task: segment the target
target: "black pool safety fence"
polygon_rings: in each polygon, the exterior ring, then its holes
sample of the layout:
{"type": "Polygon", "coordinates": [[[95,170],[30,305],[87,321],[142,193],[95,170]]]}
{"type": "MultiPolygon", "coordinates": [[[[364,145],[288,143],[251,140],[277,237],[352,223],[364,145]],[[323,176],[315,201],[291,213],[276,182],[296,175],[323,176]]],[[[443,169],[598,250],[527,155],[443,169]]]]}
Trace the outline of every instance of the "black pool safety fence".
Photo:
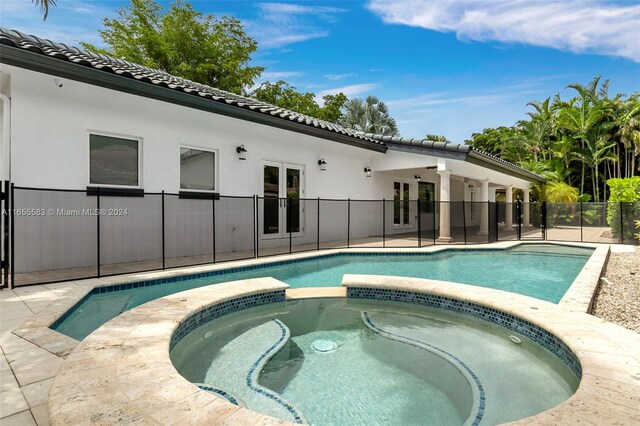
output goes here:
{"type": "Polygon", "coordinates": [[[637,244],[635,222],[640,219],[640,203],[525,203],[407,200],[308,199],[295,197],[228,196],[208,193],[126,192],[107,189],[69,190],[20,187],[4,182],[2,188],[2,254],[3,286],[14,287],[208,264],[301,252],[342,248],[415,248],[438,244],[475,244],[502,241],[529,240],[637,244]]]}

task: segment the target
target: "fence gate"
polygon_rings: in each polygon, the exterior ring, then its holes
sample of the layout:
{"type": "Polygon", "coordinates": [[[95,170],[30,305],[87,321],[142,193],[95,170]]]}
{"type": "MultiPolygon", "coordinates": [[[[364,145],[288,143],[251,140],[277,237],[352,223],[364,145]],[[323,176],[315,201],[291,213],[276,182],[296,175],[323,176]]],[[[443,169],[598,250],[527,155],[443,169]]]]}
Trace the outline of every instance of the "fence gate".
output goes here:
{"type": "Polygon", "coordinates": [[[546,240],[547,206],[547,202],[534,202],[524,203],[518,200],[515,204],[515,214],[517,238],[519,240],[531,241],[546,240]]]}

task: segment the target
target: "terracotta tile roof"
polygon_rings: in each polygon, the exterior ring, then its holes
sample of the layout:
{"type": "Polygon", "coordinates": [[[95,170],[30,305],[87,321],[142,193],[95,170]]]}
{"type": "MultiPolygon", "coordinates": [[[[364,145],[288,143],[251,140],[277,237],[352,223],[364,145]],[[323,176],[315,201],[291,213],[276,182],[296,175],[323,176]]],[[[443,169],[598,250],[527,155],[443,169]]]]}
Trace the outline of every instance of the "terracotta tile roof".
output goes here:
{"type": "Polygon", "coordinates": [[[343,127],[337,124],[318,119],[310,116],[282,108],[251,98],[232,93],[172,75],[163,71],[147,67],[116,58],[91,52],[75,47],[0,27],[0,44],[12,46],[58,59],[93,68],[100,71],[114,74],[208,99],[272,116],[347,136],[379,146],[385,146],[382,142],[361,135],[355,130],[343,127]]]}

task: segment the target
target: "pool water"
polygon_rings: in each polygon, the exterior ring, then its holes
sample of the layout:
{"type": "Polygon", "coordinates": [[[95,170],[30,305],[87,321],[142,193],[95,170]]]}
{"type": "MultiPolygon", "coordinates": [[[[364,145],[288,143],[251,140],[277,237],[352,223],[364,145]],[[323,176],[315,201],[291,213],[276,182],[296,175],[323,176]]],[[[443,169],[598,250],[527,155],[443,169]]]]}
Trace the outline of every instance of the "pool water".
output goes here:
{"type": "Polygon", "coordinates": [[[524,336],[480,319],[443,310],[402,303],[335,298],[292,300],[236,312],[202,325],[180,340],[171,352],[171,359],[179,373],[194,383],[203,383],[234,395],[239,405],[276,417],[291,420],[269,400],[261,400],[248,386],[241,361],[233,363],[234,357],[248,364],[262,355],[263,349],[255,347],[257,331],[275,319],[288,327],[290,334],[286,344],[274,354],[261,369],[258,384],[297,410],[308,423],[326,425],[359,424],[420,425],[461,425],[475,419],[482,424],[497,424],[524,418],[554,407],[569,398],[577,388],[579,379],[558,357],[524,336]],[[328,351],[317,350],[315,345],[319,340],[328,351]],[[518,345],[509,339],[514,336],[520,339],[518,345]]]}
{"type": "Polygon", "coordinates": [[[272,277],[287,283],[293,288],[341,286],[343,274],[385,275],[435,279],[463,283],[518,293],[555,303],[559,302],[592,253],[593,249],[577,247],[537,244],[527,244],[504,250],[447,250],[437,253],[399,253],[384,255],[369,253],[352,253],[317,257],[293,263],[262,267],[255,269],[132,289],[124,289],[109,293],[93,294],[77,307],[54,329],[78,340],[82,340],[101,325],[123,312],[157,298],[194,288],[229,281],[263,277],[272,277]]]}

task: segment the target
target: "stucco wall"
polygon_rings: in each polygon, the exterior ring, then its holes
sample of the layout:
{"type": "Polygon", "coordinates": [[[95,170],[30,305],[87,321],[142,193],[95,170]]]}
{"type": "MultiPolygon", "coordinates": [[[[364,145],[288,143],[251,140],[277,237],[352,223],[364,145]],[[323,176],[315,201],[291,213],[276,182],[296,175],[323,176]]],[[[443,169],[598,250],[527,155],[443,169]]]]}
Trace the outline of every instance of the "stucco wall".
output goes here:
{"type": "MultiPolygon", "coordinates": [[[[305,173],[303,198],[315,198],[372,200],[393,199],[393,181],[404,178],[411,186],[411,199],[417,198],[417,185],[410,171],[375,172],[371,178],[365,177],[364,167],[379,163],[387,155],[326,140],[67,80],[60,89],[51,76],[4,65],[1,72],[10,74],[12,136],[11,179],[17,186],[84,190],[88,185],[89,163],[89,136],[91,132],[140,139],[140,185],[146,192],[178,192],[180,181],[180,146],[216,150],[216,190],[223,195],[250,196],[263,194],[262,170],[265,160],[300,165],[305,173]],[[248,151],[246,161],[239,160],[235,148],[243,144],[248,151]],[[327,170],[322,172],[316,163],[321,157],[327,161],[327,170]]],[[[47,216],[36,218],[17,218],[16,223],[16,272],[90,266],[96,259],[95,218],[47,216]]],[[[101,258],[104,264],[158,259],[161,255],[161,199],[148,195],[142,199],[101,197],[101,208],[127,208],[126,217],[103,217],[101,223],[101,258]]],[[[195,208],[182,200],[166,199],[165,244],[167,257],[209,255],[212,250],[211,208],[195,208]]],[[[252,200],[224,200],[216,209],[216,252],[253,250],[252,200]]],[[[83,194],[39,194],[17,190],[16,208],[94,208],[96,200],[83,194]]],[[[351,239],[382,234],[382,203],[354,203],[352,207],[351,239]]],[[[321,202],[321,242],[346,241],[346,203],[321,202]]],[[[314,243],[317,235],[317,203],[309,201],[305,207],[304,232],[296,237],[294,244],[314,243]]],[[[393,227],[392,204],[387,204],[385,234],[416,231],[416,213],[412,205],[410,226],[393,227]]],[[[260,248],[288,247],[288,238],[260,240],[260,248]]],[[[414,155],[413,165],[431,165],[433,158],[414,155]]],[[[424,169],[423,179],[438,183],[435,172],[424,169]]]]}

